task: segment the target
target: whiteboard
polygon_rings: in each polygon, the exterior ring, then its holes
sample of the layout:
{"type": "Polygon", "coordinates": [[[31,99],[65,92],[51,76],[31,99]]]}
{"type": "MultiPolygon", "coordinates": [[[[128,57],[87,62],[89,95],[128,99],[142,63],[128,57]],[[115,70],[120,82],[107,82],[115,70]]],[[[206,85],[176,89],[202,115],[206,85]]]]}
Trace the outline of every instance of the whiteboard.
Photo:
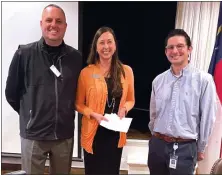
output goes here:
{"type": "MultiPolygon", "coordinates": [[[[15,52],[20,44],[27,44],[32,42],[37,41],[41,38],[41,34],[40,21],[42,13],[44,7],[50,4],[55,4],[61,7],[64,11],[66,15],[67,23],[68,24],[64,40],[66,44],[78,49],[78,2],[2,2],[2,90],[2,152],[7,153],[21,153],[21,148],[19,130],[19,117],[17,113],[13,110],[6,100],[5,95],[5,91],[6,81],[8,74],[8,70],[13,56],[15,52]]],[[[78,117],[76,114],[75,123],[75,128],[73,157],[78,157],[78,133],[77,135],[78,127],[78,117]]]]}

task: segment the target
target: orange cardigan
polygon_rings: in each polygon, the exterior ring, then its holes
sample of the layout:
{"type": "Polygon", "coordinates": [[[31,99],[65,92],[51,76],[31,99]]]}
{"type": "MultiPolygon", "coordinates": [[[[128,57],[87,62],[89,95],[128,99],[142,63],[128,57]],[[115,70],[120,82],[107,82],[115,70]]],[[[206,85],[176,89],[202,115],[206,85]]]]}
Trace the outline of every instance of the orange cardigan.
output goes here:
{"type": "MultiPolygon", "coordinates": [[[[100,74],[100,70],[98,65],[92,65],[88,66],[81,71],[78,81],[76,103],[75,103],[77,111],[82,114],[83,114],[81,132],[81,146],[89,153],[93,154],[92,144],[99,124],[95,119],[90,117],[90,114],[93,112],[104,114],[105,107],[108,93],[107,86],[104,77],[100,74]]],[[[134,90],[134,77],[132,69],[128,65],[123,65],[125,73],[125,78],[121,75],[121,80],[123,88],[123,91],[120,103],[120,108],[125,107],[127,112],[132,109],[135,103],[134,90]]],[[[126,133],[120,133],[120,138],[118,143],[118,147],[123,147],[126,142],[126,133]]]]}

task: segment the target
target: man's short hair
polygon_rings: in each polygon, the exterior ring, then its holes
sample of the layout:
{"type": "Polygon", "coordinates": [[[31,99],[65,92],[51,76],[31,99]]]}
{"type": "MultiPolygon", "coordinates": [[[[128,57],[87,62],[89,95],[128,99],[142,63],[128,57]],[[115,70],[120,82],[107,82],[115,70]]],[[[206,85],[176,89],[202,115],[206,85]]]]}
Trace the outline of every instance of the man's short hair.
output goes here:
{"type": "Polygon", "coordinates": [[[167,46],[168,39],[174,36],[183,36],[185,39],[187,46],[190,47],[191,45],[191,40],[187,33],[182,29],[174,29],[173,31],[172,29],[166,38],[165,41],[165,46],[167,46]]]}

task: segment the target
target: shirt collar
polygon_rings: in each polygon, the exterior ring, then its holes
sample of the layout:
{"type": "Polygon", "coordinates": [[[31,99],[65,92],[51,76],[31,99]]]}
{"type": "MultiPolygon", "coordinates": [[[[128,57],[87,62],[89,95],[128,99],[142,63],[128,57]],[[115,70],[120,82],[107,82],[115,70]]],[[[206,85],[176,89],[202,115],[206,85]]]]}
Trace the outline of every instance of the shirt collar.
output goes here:
{"type": "Polygon", "coordinates": [[[188,73],[191,66],[189,62],[180,72],[179,75],[176,75],[173,73],[172,66],[170,67],[170,71],[173,76],[177,78],[178,78],[187,74],[188,73]]]}
{"type": "MultiPolygon", "coordinates": [[[[46,51],[47,52],[48,52],[48,48],[46,43],[45,42],[44,38],[42,36],[40,40],[39,39],[39,44],[42,50],[46,51]]],[[[65,54],[66,52],[66,44],[64,42],[64,40],[63,40],[60,46],[58,46],[61,50],[61,54],[65,54]]]]}

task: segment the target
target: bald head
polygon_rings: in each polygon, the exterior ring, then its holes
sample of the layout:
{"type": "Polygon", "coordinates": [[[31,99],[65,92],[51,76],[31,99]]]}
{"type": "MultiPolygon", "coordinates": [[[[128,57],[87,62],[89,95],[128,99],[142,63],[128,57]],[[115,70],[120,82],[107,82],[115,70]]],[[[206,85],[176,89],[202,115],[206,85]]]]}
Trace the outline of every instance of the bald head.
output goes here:
{"type": "Polygon", "coordinates": [[[65,18],[66,21],[65,11],[64,13],[64,10],[59,6],[54,4],[50,4],[48,5],[43,9],[42,16],[43,17],[45,11],[48,10],[47,8],[51,9],[48,7],[53,7],[58,9],[61,10],[61,11],[63,14],[65,18]]]}
{"type": "Polygon", "coordinates": [[[46,6],[43,11],[42,14],[42,19],[40,22],[41,27],[42,31],[43,38],[45,39],[46,44],[50,45],[51,46],[57,46],[61,44],[63,40],[66,30],[67,25],[66,23],[66,19],[64,11],[58,6],[56,5],[51,4],[47,6],[46,6]]]}

